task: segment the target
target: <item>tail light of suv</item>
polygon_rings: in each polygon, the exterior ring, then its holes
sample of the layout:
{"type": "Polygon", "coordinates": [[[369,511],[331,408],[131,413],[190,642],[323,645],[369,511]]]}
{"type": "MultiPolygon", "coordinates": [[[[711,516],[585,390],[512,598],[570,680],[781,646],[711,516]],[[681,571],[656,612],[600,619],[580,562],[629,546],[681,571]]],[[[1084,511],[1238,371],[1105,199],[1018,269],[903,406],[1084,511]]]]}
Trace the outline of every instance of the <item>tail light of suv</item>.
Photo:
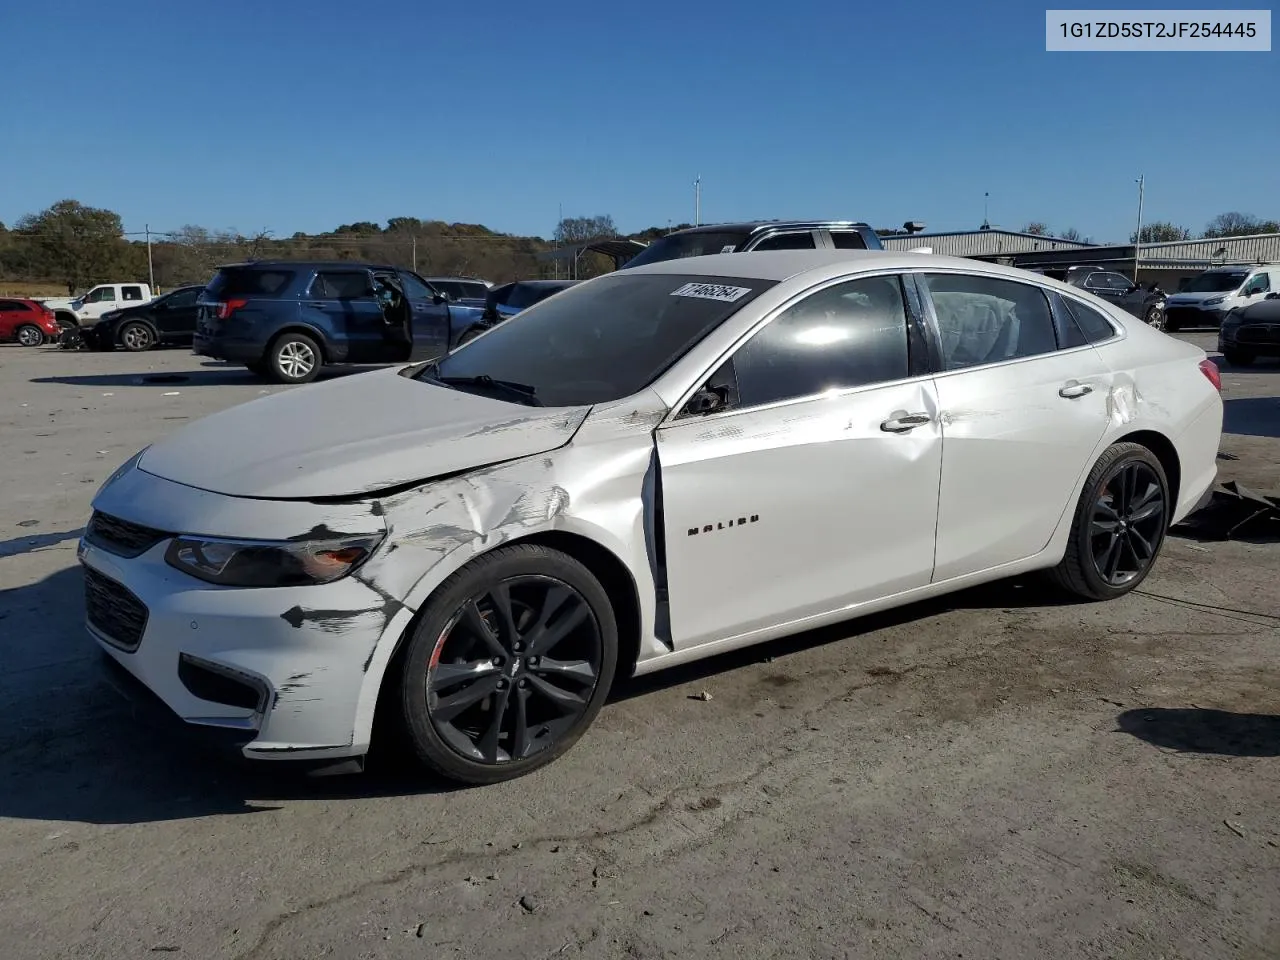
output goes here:
{"type": "Polygon", "coordinates": [[[247,305],[248,300],[244,298],[233,298],[225,300],[219,301],[213,305],[216,318],[220,320],[224,320],[231,316],[234,312],[242,308],[247,305]]]}

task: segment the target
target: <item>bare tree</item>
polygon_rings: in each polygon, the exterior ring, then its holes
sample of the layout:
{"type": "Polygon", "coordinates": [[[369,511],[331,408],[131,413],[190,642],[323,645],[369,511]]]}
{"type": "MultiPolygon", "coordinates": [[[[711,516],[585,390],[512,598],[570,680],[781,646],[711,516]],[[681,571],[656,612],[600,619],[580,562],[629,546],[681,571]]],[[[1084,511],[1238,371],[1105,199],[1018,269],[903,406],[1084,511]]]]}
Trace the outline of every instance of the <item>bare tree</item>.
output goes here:
{"type": "Polygon", "coordinates": [[[1033,221],[1028,223],[1023,227],[1022,232],[1028,234],[1043,236],[1049,234],[1048,226],[1043,222],[1033,221]]]}
{"type": "Polygon", "coordinates": [[[1209,222],[1204,233],[1204,238],[1216,238],[1280,232],[1280,224],[1273,220],[1265,221],[1252,215],[1238,212],[1228,212],[1219,215],[1209,222]]]}
{"type": "Polygon", "coordinates": [[[583,243],[599,239],[616,237],[618,232],[611,215],[597,215],[592,217],[568,217],[561,220],[557,226],[554,235],[557,241],[564,244],[583,243]]]}
{"type": "Polygon", "coordinates": [[[1060,238],[1066,240],[1076,242],[1082,242],[1082,236],[1076,227],[1070,227],[1060,233],[1060,238]]]}
{"type": "MultiPolygon", "coordinates": [[[[1166,221],[1156,221],[1142,226],[1141,242],[1145,244],[1178,241],[1190,239],[1192,235],[1188,229],[1166,221]]],[[[1136,233],[1130,232],[1129,243],[1136,243],[1136,233]]]]}

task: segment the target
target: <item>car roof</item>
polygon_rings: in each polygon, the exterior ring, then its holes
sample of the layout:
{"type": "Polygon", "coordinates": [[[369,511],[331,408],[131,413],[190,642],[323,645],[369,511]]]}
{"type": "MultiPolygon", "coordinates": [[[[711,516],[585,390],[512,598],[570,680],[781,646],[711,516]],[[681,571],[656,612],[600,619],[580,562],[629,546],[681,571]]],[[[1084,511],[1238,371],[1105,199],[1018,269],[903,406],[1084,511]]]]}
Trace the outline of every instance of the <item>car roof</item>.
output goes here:
{"type": "Polygon", "coordinates": [[[933,266],[972,271],[1003,273],[1012,277],[1026,278],[1027,272],[1014,268],[962,258],[930,254],[891,251],[819,250],[791,250],[717,254],[662,261],[629,268],[619,273],[697,275],[780,281],[808,272],[825,272],[835,276],[847,272],[870,269],[905,270],[933,266]]]}
{"type": "Polygon", "coordinates": [[[868,227],[867,222],[835,219],[820,219],[816,220],[762,220],[700,225],[675,231],[676,234],[737,232],[748,234],[769,229],[840,227],[868,227]]]}
{"type": "Polygon", "coordinates": [[[222,264],[217,269],[254,269],[258,268],[319,269],[344,269],[397,270],[402,268],[387,264],[349,260],[334,260],[330,261],[312,260],[256,260],[222,264]]]}

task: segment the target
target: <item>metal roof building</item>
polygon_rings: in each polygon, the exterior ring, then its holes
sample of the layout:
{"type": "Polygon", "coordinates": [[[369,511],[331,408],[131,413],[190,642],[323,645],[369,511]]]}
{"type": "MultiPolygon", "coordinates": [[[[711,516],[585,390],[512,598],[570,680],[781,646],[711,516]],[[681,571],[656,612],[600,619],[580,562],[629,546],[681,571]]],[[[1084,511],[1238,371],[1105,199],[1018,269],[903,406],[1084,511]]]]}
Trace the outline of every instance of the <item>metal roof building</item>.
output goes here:
{"type": "Polygon", "coordinates": [[[1006,257],[1021,253],[1074,250],[1090,247],[1086,243],[1048,236],[996,229],[982,229],[963,232],[883,236],[880,241],[886,250],[905,251],[922,246],[931,248],[935,254],[963,257],[1006,257]]]}

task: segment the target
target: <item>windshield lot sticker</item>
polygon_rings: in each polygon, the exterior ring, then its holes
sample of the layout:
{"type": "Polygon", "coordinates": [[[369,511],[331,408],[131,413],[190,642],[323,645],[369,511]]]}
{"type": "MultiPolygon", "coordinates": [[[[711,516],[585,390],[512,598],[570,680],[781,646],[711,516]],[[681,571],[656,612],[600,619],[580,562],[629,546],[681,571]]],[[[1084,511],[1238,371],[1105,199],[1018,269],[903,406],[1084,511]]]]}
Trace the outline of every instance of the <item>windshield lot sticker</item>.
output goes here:
{"type": "Polygon", "coordinates": [[[735,252],[736,244],[729,244],[724,246],[723,246],[720,252],[722,254],[735,252]]]}
{"type": "Polygon", "coordinates": [[[684,285],[671,293],[672,296],[678,296],[700,298],[732,303],[751,292],[749,288],[707,283],[690,282],[684,285]]]}

